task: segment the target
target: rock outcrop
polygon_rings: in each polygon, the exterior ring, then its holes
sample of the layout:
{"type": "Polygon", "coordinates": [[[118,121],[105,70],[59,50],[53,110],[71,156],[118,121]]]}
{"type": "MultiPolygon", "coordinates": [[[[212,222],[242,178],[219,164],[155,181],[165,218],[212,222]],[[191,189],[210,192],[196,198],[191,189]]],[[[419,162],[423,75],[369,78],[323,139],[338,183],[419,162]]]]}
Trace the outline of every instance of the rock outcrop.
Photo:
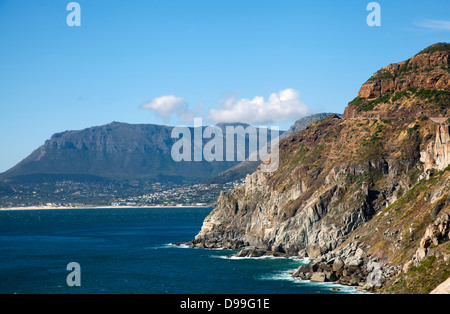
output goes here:
{"type": "Polygon", "coordinates": [[[303,265],[291,273],[293,277],[297,277],[303,280],[310,280],[316,282],[332,282],[344,285],[357,286],[365,290],[371,290],[379,288],[390,278],[402,270],[398,267],[395,267],[387,264],[382,261],[377,260],[366,254],[365,250],[366,248],[364,244],[359,241],[354,243],[350,243],[339,249],[321,256],[317,258],[313,258],[308,265],[303,265]]]}
{"type": "Polygon", "coordinates": [[[433,117],[448,117],[450,113],[448,103],[450,99],[450,44],[439,43],[429,47],[410,59],[399,63],[389,65],[378,71],[361,87],[356,98],[345,108],[344,118],[384,118],[389,119],[394,118],[406,120],[418,118],[422,116],[433,117]],[[403,97],[409,98],[407,102],[403,97]]]}
{"type": "Polygon", "coordinates": [[[359,97],[367,99],[375,99],[390,93],[399,92],[406,90],[411,87],[432,90],[450,90],[450,76],[449,65],[450,63],[448,45],[440,43],[432,46],[413,57],[403,62],[389,65],[375,73],[361,88],[358,94],[359,97]]]}
{"type": "MultiPolygon", "coordinates": [[[[427,227],[424,235],[420,241],[419,247],[410,262],[406,263],[404,270],[408,271],[408,266],[415,265],[417,268],[425,260],[427,256],[435,255],[436,253],[433,249],[438,246],[444,240],[448,240],[450,237],[450,208],[448,208],[442,213],[441,213],[437,219],[427,227]]],[[[450,254],[442,253],[444,259],[448,261],[450,258],[450,254]]]]}
{"type": "Polygon", "coordinates": [[[425,151],[421,152],[421,160],[424,164],[424,170],[435,169],[440,171],[446,168],[450,163],[450,126],[445,122],[441,120],[433,121],[438,123],[435,141],[429,143],[425,151]]]}

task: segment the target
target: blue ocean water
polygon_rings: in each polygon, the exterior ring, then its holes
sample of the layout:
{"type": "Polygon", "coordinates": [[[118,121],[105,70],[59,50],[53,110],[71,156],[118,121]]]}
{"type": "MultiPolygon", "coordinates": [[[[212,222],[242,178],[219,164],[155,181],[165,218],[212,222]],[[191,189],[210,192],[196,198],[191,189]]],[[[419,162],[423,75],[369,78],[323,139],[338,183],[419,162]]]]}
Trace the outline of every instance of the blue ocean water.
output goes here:
{"type": "Polygon", "coordinates": [[[203,221],[212,209],[198,208],[184,208],[118,209],[75,209],[51,210],[0,211],[0,293],[5,294],[15,293],[28,294],[42,293],[120,294],[130,293],[161,294],[301,294],[354,293],[353,288],[338,286],[341,291],[332,291],[337,285],[312,283],[291,278],[288,272],[298,267],[304,261],[291,259],[270,257],[260,258],[241,258],[229,257],[236,252],[224,250],[203,250],[176,246],[171,243],[191,241],[199,231],[203,221]],[[65,269],[70,262],[79,263],[81,270],[81,286],[69,287],[65,281],[70,272],[65,269]]]}

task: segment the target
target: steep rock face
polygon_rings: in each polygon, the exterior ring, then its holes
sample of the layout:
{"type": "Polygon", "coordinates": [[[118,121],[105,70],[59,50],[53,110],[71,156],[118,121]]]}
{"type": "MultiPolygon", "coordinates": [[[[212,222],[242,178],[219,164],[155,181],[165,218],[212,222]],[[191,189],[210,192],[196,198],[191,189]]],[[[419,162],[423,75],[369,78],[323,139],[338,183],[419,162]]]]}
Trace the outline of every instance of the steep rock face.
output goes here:
{"type": "Polygon", "coordinates": [[[437,121],[439,122],[435,141],[429,143],[425,151],[421,152],[421,160],[424,164],[424,169],[427,170],[431,169],[444,170],[450,162],[450,127],[445,122],[437,121]]]}
{"type": "Polygon", "coordinates": [[[291,138],[281,142],[280,169],[272,175],[258,171],[248,177],[244,185],[230,194],[222,194],[218,201],[218,206],[205,221],[202,229],[194,241],[195,245],[206,247],[233,247],[256,246],[272,251],[284,252],[296,255],[299,251],[317,247],[323,253],[334,249],[342,243],[350,233],[372,218],[374,214],[390,203],[394,202],[399,189],[408,188],[411,184],[408,172],[413,170],[418,161],[420,153],[420,146],[418,138],[428,138],[435,133],[433,121],[423,121],[423,134],[408,134],[407,125],[399,125],[393,127],[380,121],[367,121],[363,123],[353,120],[343,120],[331,117],[314,124],[308,129],[291,138]],[[405,147],[405,142],[409,143],[411,151],[397,157],[395,148],[389,155],[385,149],[393,147],[405,147]],[[377,132],[383,128],[390,129],[383,137],[377,132]],[[370,160],[363,160],[369,153],[373,155],[370,160]],[[404,136],[397,136],[403,132],[404,136]]]}

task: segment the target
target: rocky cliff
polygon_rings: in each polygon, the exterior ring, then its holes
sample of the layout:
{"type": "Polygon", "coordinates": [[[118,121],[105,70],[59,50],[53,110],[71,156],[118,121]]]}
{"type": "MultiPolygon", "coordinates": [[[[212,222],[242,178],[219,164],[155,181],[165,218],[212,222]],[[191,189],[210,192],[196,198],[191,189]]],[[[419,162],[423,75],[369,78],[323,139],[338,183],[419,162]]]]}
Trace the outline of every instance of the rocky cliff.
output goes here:
{"type": "Polygon", "coordinates": [[[389,118],[394,117],[402,119],[412,119],[422,116],[433,117],[446,116],[450,115],[448,104],[450,97],[450,53],[449,44],[440,43],[431,46],[409,59],[399,63],[389,65],[375,73],[361,88],[357,96],[344,111],[344,118],[389,118]]]}
{"type": "Polygon", "coordinates": [[[358,94],[359,97],[367,99],[373,99],[381,97],[387,94],[406,90],[411,87],[432,90],[450,90],[449,53],[448,44],[443,43],[439,43],[429,47],[406,61],[389,65],[375,73],[361,88],[358,94]]]}
{"type": "Polygon", "coordinates": [[[359,285],[382,292],[427,292],[430,287],[436,286],[448,277],[450,251],[448,234],[450,205],[449,192],[449,133],[450,85],[448,67],[450,51],[448,44],[437,44],[426,49],[407,61],[389,66],[376,73],[361,89],[358,97],[347,106],[343,119],[335,115],[311,124],[307,129],[280,142],[280,166],[278,171],[269,174],[258,171],[247,177],[245,184],[229,194],[223,193],[219,198],[217,207],[205,220],[201,231],[192,242],[192,246],[206,248],[223,247],[243,250],[241,254],[278,254],[311,258],[311,264],[294,272],[294,276],[317,281],[334,281],[346,284],[359,285]],[[424,288],[413,290],[421,279],[431,277],[424,288]]]}

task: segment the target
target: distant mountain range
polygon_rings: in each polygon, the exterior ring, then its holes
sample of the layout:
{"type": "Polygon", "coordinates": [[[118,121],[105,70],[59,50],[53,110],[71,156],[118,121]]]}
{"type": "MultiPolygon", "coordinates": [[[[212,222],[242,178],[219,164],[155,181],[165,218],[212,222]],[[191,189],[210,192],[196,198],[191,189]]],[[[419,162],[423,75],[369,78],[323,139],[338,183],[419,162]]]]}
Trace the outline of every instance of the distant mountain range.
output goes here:
{"type": "MultiPolygon", "coordinates": [[[[167,126],[144,124],[137,125],[114,122],[106,125],[93,127],[78,131],[68,131],[55,134],[41,146],[13,168],[0,175],[1,179],[18,182],[69,179],[79,181],[106,180],[128,180],[139,179],[153,181],[190,181],[195,182],[207,179],[239,163],[235,161],[229,162],[175,162],[171,157],[171,148],[178,139],[171,138],[172,127],[167,126]]],[[[194,134],[194,129],[190,128],[191,134],[194,134]]]]}
{"type": "MultiPolygon", "coordinates": [[[[171,138],[172,126],[141,124],[131,124],[114,122],[106,125],[93,127],[82,130],[68,131],[55,134],[40,147],[15,166],[0,175],[0,180],[14,183],[35,182],[54,182],[60,180],[68,180],[92,182],[114,180],[141,180],[157,182],[201,182],[215,178],[231,168],[239,165],[246,171],[234,171],[232,175],[224,178],[231,180],[237,180],[254,171],[261,162],[253,162],[250,167],[242,167],[241,161],[216,161],[176,162],[172,159],[171,152],[172,146],[179,140],[171,138]]],[[[298,120],[289,131],[281,135],[283,138],[304,128],[310,123],[330,114],[320,114],[298,120]]],[[[228,126],[247,128],[249,125],[242,123],[216,125],[223,130],[228,126]]],[[[246,159],[253,152],[249,146],[248,136],[245,141],[247,148],[245,154],[246,159]]],[[[232,146],[238,145],[236,137],[232,146]]],[[[194,128],[188,128],[193,136],[194,128]]],[[[209,141],[204,138],[203,145],[209,141]]],[[[224,137],[224,152],[226,144],[224,137]]],[[[269,139],[271,133],[267,131],[269,139]]]]}

